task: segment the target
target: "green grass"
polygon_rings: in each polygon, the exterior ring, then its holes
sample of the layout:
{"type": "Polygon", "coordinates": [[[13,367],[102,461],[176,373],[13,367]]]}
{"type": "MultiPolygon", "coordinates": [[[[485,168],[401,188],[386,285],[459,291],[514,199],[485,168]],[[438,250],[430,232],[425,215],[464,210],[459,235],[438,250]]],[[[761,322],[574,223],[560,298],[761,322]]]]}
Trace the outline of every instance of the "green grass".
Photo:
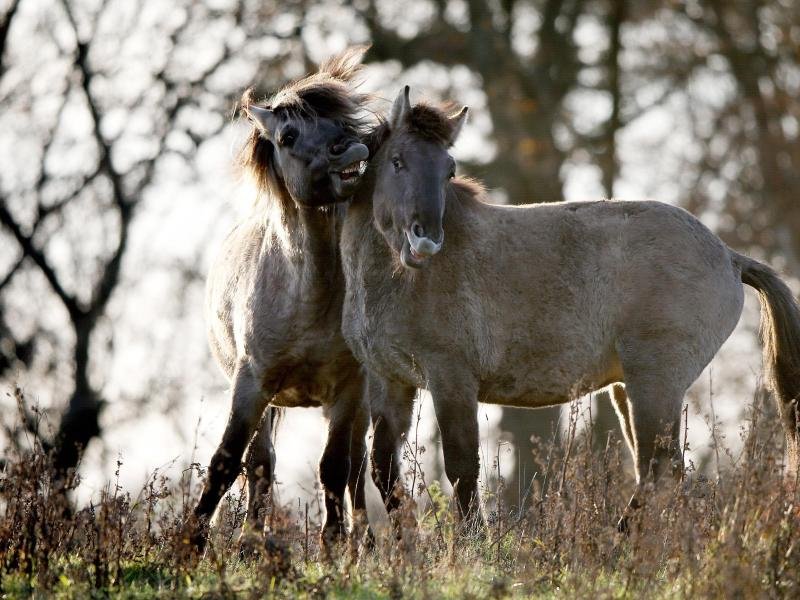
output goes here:
{"type": "Polygon", "coordinates": [[[503,504],[509,501],[501,487],[486,491],[488,525],[479,536],[460,535],[449,498],[436,483],[418,489],[419,506],[407,503],[399,516],[400,540],[384,527],[375,549],[354,552],[344,543],[328,556],[317,544],[317,527],[284,507],[273,506],[268,516],[271,545],[258,544],[256,554],[246,561],[238,559],[237,540],[243,516],[241,499],[233,495],[223,502],[204,557],[187,552],[182,527],[196,491],[156,477],[135,497],[111,486],[99,503],[73,513],[64,510],[63,496],[51,494],[46,460],[35,454],[11,456],[0,478],[0,590],[4,598],[402,598],[426,600],[430,598],[800,598],[800,489],[783,478],[781,439],[773,429],[747,432],[743,451],[719,481],[709,481],[689,471],[684,482],[663,481],[648,492],[646,505],[634,514],[629,536],[617,534],[615,524],[632,488],[621,444],[611,444],[602,452],[592,451],[590,442],[576,435],[570,453],[545,453],[549,462],[540,465],[549,485],[537,480],[523,512],[503,504]]]}
{"type": "MultiPolygon", "coordinates": [[[[156,563],[133,563],[124,565],[118,579],[99,589],[85,578],[75,579],[64,573],[46,590],[41,589],[35,577],[16,574],[5,577],[2,584],[3,598],[45,597],[50,598],[174,598],[245,597],[267,595],[277,598],[347,598],[352,599],[385,598],[546,598],[576,597],[590,591],[598,592],[607,597],[635,597],[636,590],[627,590],[620,574],[593,574],[591,580],[584,574],[566,571],[555,577],[548,576],[533,580],[484,565],[426,565],[423,570],[393,570],[388,563],[367,558],[357,565],[325,564],[317,563],[301,566],[290,578],[269,574],[259,562],[246,563],[238,560],[227,562],[223,571],[219,571],[218,566],[203,562],[187,573],[175,571],[156,563]]],[[[649,591],[662,590],[658,597],[668,597],[669,581],[655,582],[649,591]]],[[[91,572],[91,566],[74,559],[73,567],[81,566],[91,572]]]]}

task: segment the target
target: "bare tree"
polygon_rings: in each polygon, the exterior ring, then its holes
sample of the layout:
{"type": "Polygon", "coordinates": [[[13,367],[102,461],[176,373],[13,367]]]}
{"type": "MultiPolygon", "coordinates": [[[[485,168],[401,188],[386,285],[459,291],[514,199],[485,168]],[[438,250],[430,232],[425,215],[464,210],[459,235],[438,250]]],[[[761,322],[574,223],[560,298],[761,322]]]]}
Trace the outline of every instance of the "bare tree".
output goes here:
{"type": "MultiPolygon", "coordinates": [[[[268,26],[279,5],[241,1],[228,10],[213,10],[198,2],[186,1],[168,7],[155,2],[103,2],[100,6],[63,0],[44,13],[15,0],[0,25],[0,86],[15,117],[31,124],[29,134],[37,140],[36,160],[19,165],[22,181],[0,178],[0,233],[13,254],[0,277],[0,373],[31,366],[35,362],[37,345],[47,335],[71,362],[71,390],[64,390],[65,405],[53,436],[39,430],[36,418],[24,419],[25,424],[51,452],[60,478],[76,468],[82,450],[101,433],[100,416],[106,399],[91,375],[103,366],[93,363],[98,330],[120,281],[133,225],[144,197],[157,182],[156,172],[165,160],[179,158],[192,166],[198,143],[224,129],[237,95],[257,76],[266,88],[284,79],[288,58],[302,49],[295,31],[274,31],[268,26]],[[10,294],[53,298],[65,317],[62,326],[50,331],[36,313],[26,315],[33,325],[26,333],[8,321],[10,294]],[[42,65],[25,52],[9,52],[18,27],[17,37],[38,46],[55,67],[52,85],[45,90],[25,85],[42,65]],[[36,104],[56,101],[48,119],[37,121],[36,104]],[[128,54],[137,69],[127,72],[116,56],[128,54]],[[265,53],[263,41],[272,38],[279,44],[265,53]],[[63,161],[69,153],[80,153],[79,160],[63,161]]],[[[14,311],[18,316],[26,309],[17,301],[14,311]]]]}
{"type": "MultiPolygon", "coordinates": [[[[698,176],[722,179],[726,192],[721,201],[726,212],[732,217],[721,224],[720,233],[735,247],[754,247],[762,249],[769,256],[783,256],[792,275],[800,276],[800,120],[800,60],[797,53],[800,12],[799,4],[750,0],[731,3],[717,0],[703,0],[700,9],[686,14],[696,25],[713,36],[714,44],[708,60],[723,59],[721,67],[735,80],[736,91],[714,117],[713,127],[699,123],[697,134],[705,147],[698,176]]],[[[693,210],[713,209],[716,199],[704,193],[708,188],[702,185],[692,197],[693,210]]]]}

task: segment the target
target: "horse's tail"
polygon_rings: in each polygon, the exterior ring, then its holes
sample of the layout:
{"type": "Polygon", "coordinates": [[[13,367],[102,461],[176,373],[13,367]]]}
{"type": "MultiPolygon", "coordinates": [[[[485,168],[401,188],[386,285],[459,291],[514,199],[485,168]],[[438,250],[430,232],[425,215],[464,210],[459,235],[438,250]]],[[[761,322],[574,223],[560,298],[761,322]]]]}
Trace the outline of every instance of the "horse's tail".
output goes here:
{"type": "Polygon", "coordinates": [[[763,361],[767,383],[776,397],[783,426],[787,440],[789,473],[797,480],[800,475],[800,362],[800,307],[788,287],[771,268],[755,260],[733,252],[734,262],[741,268],[741,281],[759,291],[761,306],[761,324],[760,331],[763,348],[763,361]]]}

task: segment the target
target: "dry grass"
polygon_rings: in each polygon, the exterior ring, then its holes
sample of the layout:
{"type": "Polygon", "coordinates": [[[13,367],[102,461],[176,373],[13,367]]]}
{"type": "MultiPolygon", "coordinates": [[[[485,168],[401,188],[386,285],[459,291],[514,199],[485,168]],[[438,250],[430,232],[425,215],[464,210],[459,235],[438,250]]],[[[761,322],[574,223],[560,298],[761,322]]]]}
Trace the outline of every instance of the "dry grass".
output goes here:
{"type": "Polygon", "coordinates": [[[235,550],[243,508],[237,496],[227,498],[205,557],[188,554],[179,529],[196,490],[155,475],[135,497],[111,483],[99,503],[72,513],[52,487],[47,457],[35,448],[9,450],[0,486],[0,573],[3,597],[262,597],[267,594],[279,597],[439,598],[492,597],[707,597],[711,598],[800,597],[800,493],[782,482],[781,436],[774,419],[763,419],[755,408],[743,433],[745,447],[719,481],[709,481],[692,472],[691,464],[684,482],[664,481],[634,518],[629,537],[617,535],[614,525],[632,487],[623,459],[627,450],[612,438],[596,452],[597,443],[571,429],[563,448],[542,448],[539,473],[521,511],[502,505],[502,489],[487,490],[489,526],[483,537],[456,536],[449,501],[436,484],[427,485],[418,472],[411,474],[425,502],[405,510],[401,539],[383,535],[374,550],[344,550],[329,560],[320,551],[313,525],[284,508],[275,506],[269,516],[270,539],[255,557],[240,561],[235,550]]]}

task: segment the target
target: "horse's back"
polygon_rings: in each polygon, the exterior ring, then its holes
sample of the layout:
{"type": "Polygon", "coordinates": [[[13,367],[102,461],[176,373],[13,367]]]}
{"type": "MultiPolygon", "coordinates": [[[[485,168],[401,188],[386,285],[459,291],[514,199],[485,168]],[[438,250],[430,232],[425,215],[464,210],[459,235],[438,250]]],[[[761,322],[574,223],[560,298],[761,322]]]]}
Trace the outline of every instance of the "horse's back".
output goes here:
{"type": "Polygon", "coordinates": [[[624,226],[622,241],[625,259],[619,275],[620,289],[623,299],[620,326],[620,345],[630,356],[627,361],[640,361],[643,354],[651,354],[651,360],[666,363],[674,359],[673,370],[682,370],[687,385],[697,377],[735,328],[742,311],[744,295],[739,268],[727,246],[695,217],[682,209],[656,202],[640,202],[643,212],[624,226]]]}
{"type": "Polygon", "coordinates": [[[614,328],[619,335],[660,336],[667,332],[676,337],[690,338],[705,337],[714,345],[721,344],[733,329],[741,313],[743,294],[740,273],[727,246],[692,214],[678,207],[655,201],[605,201],[578,204],[574,210],[568,202],[559,206],[563,212],[572,212],[582,220],[581,230],[589,241],[576,244],[579,248],[575,261],[586,260],[593,270],[588,288],[605,295],[605,302],[614,305],[613,316],[614,328]]]}
{"type": "Polygon", "coordinates": [[[483,263],[472,283],[482,302],[494,348],[501,348],[484,377],[487,394],[498,393],[501,402],[526,405],[551,403],[622,378],[620,347],[638,337],[664,343],[681,343],[694,362],[705,366],[731,332],[741,314],[742,292],[738,271],[725,244],[689,213],[673,206],[651,201],[598,201],[515,207],[486,207],[475,214],[484,221],[483,228],[472,221],[469,228],[483,239],[467,236],[469,262],[483,263]],[[537,398],[526,397],[525,389],[536,389],[537,398]]]}

